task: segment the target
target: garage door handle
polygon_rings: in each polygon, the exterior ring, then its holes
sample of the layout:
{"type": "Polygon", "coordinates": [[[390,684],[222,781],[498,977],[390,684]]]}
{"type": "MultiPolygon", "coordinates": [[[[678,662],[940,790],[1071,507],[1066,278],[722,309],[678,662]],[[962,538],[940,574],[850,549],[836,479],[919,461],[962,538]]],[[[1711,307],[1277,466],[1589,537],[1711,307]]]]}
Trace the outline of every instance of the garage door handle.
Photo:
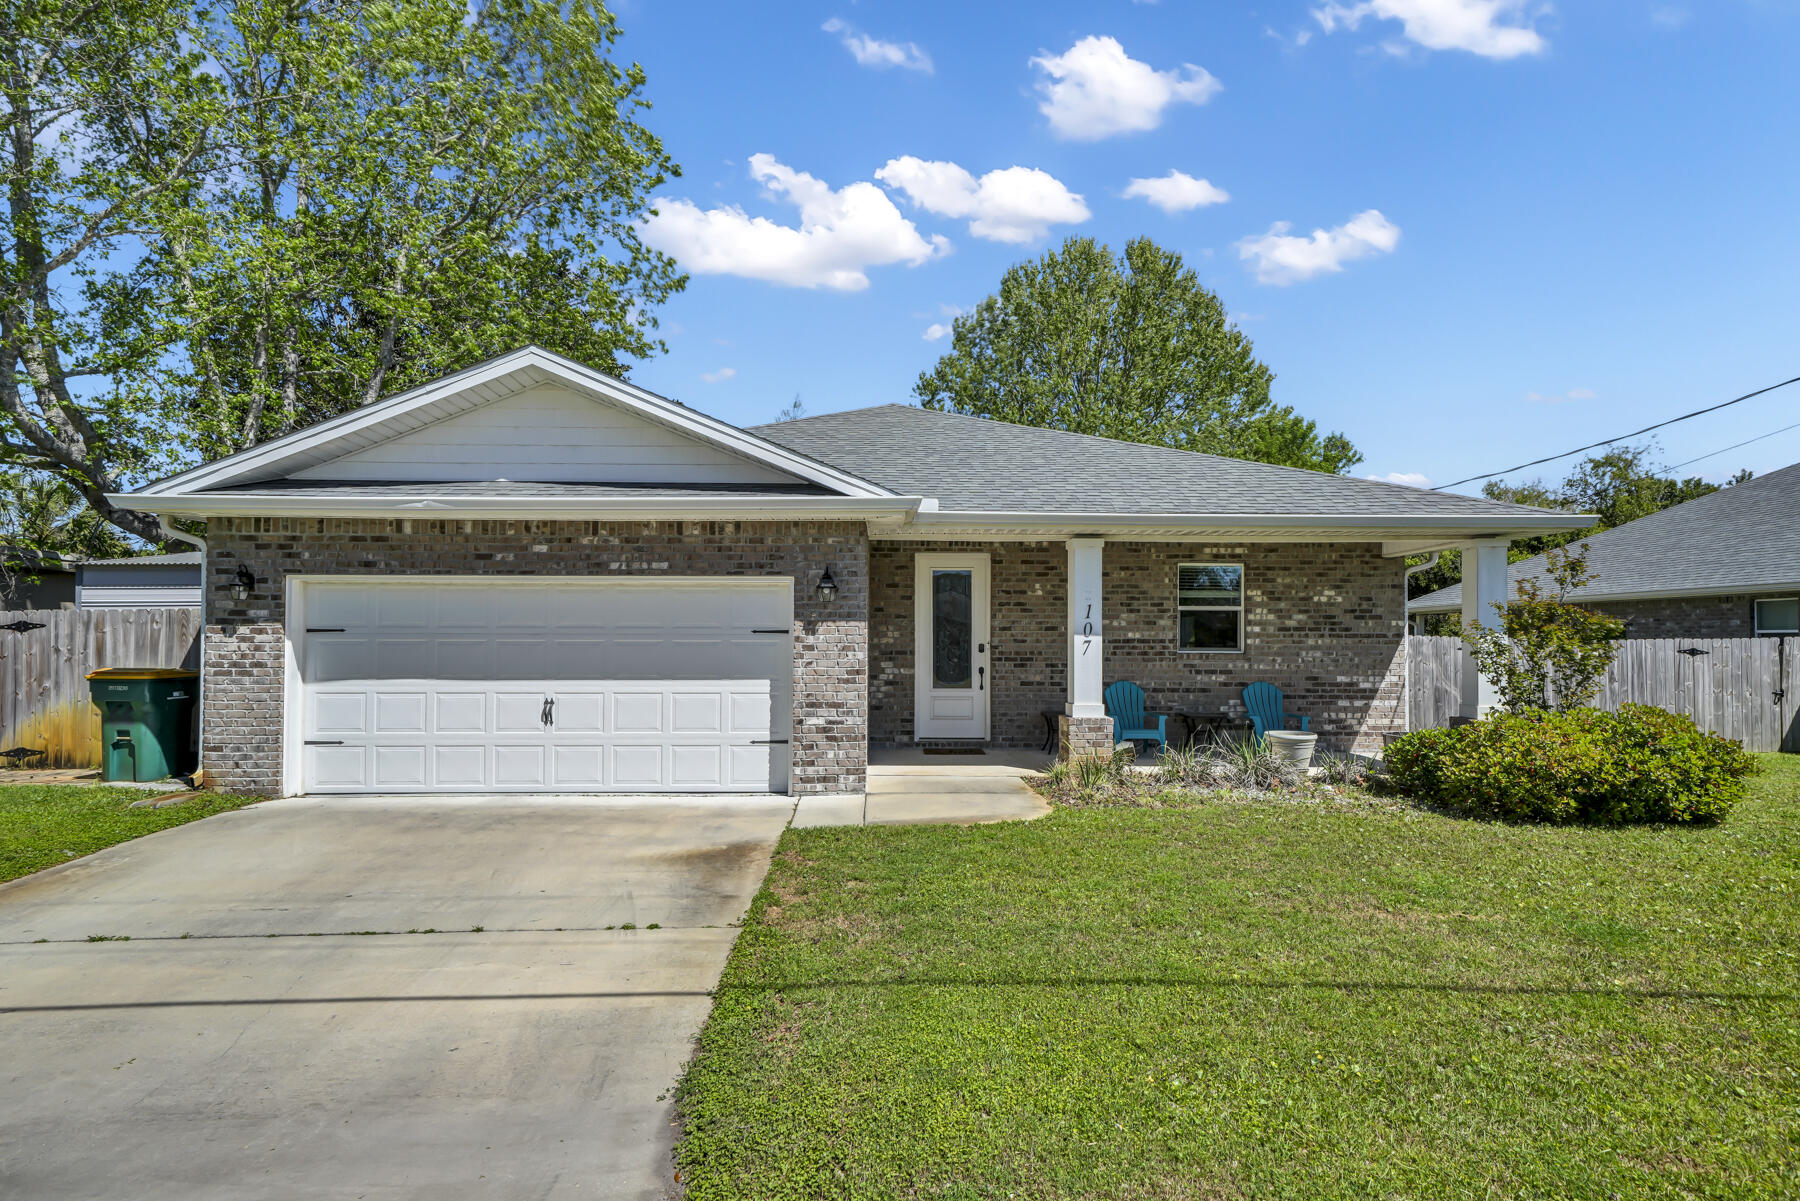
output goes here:
{"type": "Polygon", "coordinates": [[[782,739],[752,740],[749,745],[788,745],[789,739],[782,739]]]}
{"type": "Polygon", "coordinates": [[[547,697],[544,701],[540,716],[541,723],[546,726],[550,726],[553,721],[553,717],[555,697],[547,697]]]}
{"type": "Polygon", "coordinates": [[[343,740],[305,740],[304,745],[311,746],[340,746],[344,745],[343,740]]]}
{"type": "Polygon", "coordinates": [[[791,629],[782,628],[758,629],[754,628],[750,632],[753,634],[787,634],[791,633],[791,629]]]}

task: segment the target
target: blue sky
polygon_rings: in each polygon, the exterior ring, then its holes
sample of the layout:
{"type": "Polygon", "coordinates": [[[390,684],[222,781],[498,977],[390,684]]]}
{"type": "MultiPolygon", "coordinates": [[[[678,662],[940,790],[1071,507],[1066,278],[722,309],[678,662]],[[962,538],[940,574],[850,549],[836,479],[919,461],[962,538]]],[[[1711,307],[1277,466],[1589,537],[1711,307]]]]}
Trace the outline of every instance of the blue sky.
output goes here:
{"type": "MultiPolygon", "coordinates": [[[[1313,0],[1309,2],[702,4],[626,0],[618,54],[648,71],[649,123],[683,167],[650,234],[694,274],[686,292],[661,310],[670,353],[635,368],[636,381],[738,424],[771,420],[798,394],[810,414],[910,399],[913,382],[950,344],[925,335],[993,290],[1007,266],[1079,232],[1115,245],[1142,234],[1180,252],[1221,297],[1276,374],[1275,397],[1354,440],[1368,458],[1358,473],[1449,481],[1594,441],[1800,373],[1800,0],[1627,0],[1550,4],[1511,0],[1313,0]]],[[[1671,465],[1800,420],[1800,385],[1666,431],[1662,458],[1671,465]]],[[[1800,461],[1799,428],[1684,469],[1713,478],[1800,461]]]]}

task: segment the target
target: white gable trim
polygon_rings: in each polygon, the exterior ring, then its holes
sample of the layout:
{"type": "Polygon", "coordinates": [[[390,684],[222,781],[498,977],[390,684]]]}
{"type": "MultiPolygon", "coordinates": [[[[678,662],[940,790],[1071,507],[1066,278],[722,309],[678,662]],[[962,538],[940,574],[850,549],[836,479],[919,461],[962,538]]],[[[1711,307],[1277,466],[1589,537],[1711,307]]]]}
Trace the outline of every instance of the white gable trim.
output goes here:
{"type": "Polygon", "coordinates": [[[849,497],[892,497],[892,491],[818,462],[691,409],[537,347],[526,347],[308,428],[151,485],[137,494],[143,497],[183,496],[240,483],[265,481],[351,453],[383,441],[382,426],[395,425],[393,436],[418,430],[438,412],[468,411],[487,401],[453,407],[453,402],[481,389],[491,393],[490,400],[550,379],[623,407],[715,447],[849,497]]]}

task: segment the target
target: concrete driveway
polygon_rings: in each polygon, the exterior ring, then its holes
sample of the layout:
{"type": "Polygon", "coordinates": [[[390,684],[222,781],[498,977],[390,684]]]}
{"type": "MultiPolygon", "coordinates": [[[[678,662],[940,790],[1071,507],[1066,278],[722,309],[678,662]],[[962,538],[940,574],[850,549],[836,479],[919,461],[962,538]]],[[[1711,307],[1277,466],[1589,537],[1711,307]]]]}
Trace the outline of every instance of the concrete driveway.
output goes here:
{"type": "Polygon", "coordinates": [[[672,1109],[665,1096],[689,1052],[743,915],[792,807],[779,798],[666,801],[536,798],[277,800],[150,836],[0,888],[0,1198],[660,1198],[671,1192],[672,1109]]]}

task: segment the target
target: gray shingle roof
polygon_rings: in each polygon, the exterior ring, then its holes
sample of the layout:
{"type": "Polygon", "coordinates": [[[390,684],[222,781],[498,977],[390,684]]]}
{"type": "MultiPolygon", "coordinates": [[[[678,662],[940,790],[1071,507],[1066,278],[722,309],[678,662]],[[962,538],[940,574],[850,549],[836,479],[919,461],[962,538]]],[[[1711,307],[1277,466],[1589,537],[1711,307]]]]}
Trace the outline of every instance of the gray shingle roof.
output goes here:
{"type": "Polygon", "coordinates": [[[1511,513],[1543,518],[1544,510],[1386,483],[1032,427],[895,404],[810,417],[752,428],[749,432],[905,495],[936,497],[942,510],[1051,513],[1206,514],[1497,517],[1511,513]]]}
{"type": "MultiPolygon", "coordinates": [[[[1800,585],[1800,464],[1796,464],[1582,539],[1588,546],[1587,565],[1592,581],[1570,594],[1572,599],[1587,600],[1685,592],[1720,594],[1792,589],[1800,585]]],[[[1461,607],[1461,584],[1444,588],[1409,603],[1412,612],[1456,611],[1461,607]]],[[[1513,563],[1509,569],[1509,594],[1524,577],[1547,581],[1543,555],[1513,563]]]]}

